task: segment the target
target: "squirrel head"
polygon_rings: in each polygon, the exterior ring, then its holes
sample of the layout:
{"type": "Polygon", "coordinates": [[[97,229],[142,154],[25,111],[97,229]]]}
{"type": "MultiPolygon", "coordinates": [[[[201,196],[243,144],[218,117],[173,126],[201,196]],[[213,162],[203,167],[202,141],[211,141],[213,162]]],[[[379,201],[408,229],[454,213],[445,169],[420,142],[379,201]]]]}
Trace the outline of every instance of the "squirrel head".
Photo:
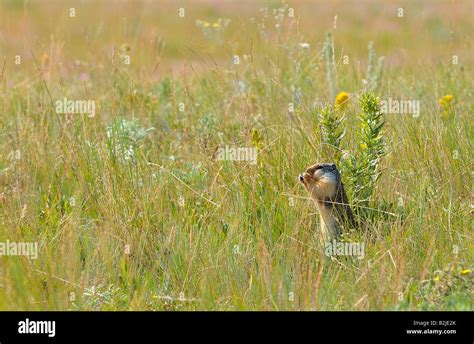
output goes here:
{"type": "Polygon", "coordinates": [[[322,201],[335,198],[341,182],[341,178],[335,164],[331,163],[317,163],[307,168],[305,172],[299,175],[299,179],[314,200],[322,201]]]}

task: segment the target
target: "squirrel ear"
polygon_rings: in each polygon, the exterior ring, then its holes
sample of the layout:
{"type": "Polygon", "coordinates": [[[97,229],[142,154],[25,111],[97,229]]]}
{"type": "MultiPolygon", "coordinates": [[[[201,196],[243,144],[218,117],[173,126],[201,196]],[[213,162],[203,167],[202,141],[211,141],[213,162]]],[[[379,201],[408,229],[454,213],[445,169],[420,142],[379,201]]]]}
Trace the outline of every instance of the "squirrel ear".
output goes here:
{"type": "Polygon", "coordinates": [[[332,162],[331,167],[332,169],[336,169],[336,165],[333,163],[332,162]]]}

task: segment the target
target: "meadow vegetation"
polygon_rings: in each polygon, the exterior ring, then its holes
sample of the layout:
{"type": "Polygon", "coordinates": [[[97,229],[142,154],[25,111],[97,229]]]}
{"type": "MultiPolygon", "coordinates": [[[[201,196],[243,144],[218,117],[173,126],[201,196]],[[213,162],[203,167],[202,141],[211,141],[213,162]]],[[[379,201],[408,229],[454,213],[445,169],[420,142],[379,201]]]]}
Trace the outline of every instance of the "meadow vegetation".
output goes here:
{"type": "Polygon", "coordinates": [[[472,165],[473,157],[473,1],[298,1],[286,3],[271,1],[188,2],[110,1],[4,1],[0,5],[0,242],[38,242],[38,258],[0,256],[0,310],[472,310],[474,306],[472,165]],[[342,240],[366,243],[364,259],[325,256],[318,234],[320,217],[297,177],[307,166],[320,161],[337,163],[357,217],[367,223],[366,232],[346,232],[342,240]],[[380,112],[380,101],[388,98],[420,101],[420,115],[380,112]],[[224,146],[256,148],[258,162],[216,160],[216,151],[224,146]],[[95,100],[95,113],[56,113],[56,100],[95,100]]]}

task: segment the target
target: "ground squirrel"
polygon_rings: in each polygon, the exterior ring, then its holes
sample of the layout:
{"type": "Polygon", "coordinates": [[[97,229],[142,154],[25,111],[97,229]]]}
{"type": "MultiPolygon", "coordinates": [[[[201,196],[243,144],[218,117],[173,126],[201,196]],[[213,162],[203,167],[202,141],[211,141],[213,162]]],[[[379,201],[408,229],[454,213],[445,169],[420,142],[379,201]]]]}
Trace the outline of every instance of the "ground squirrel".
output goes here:
{"type": "Polygon", "coordinates": [[[329,163],[316,163],[306,169],[304,173],[300,174],[299,179],[304,185],[311,197],[315,202],[318,208],[321,220],[321,229],[325,239],[335,239],[340,235],[343,228],[356,228],[357,226],[346,195],[339,171],[337,169],[335,164],[329,163]]]}

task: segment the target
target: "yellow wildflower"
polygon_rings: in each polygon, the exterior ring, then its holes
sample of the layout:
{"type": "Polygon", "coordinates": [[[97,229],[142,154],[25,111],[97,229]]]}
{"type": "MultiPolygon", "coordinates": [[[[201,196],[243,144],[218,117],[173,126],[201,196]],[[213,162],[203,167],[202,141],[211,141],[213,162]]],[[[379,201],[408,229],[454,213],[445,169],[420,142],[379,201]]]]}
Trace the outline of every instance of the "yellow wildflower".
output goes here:
{"type": "Polygon", "coordinates": [[[205,23],[204,21],[204,27],[209,27],[210,25],[210,23],[206,21],[205,23]]]}
{"type": "Polygon", "coordinates": [[[349,98],[349,94],[345,92],[341,92],[336,96],[335,103],[335,107],[338,108],[344,109],[346,106],[348,102],[349,98]]]}
{"type": "Polygon", "coordinates": [[[213,27],[217,29],[218,28],[220,27],[220,24],[217,22],[216,21],[213,25],[213,27]]]}
{"type": "Polygon", "coordinates": [[[453,103],[454,97],[451,95],[446,95],[444,96],[438,100],[438,102],[442,109],[441,116],[442,120],[447,120],[454,117],[454,107],[453,103]]]}
{"type": "Polygon", "coordinates": [[[453,100],[453,96],[451,95],[446,95],[444,96],[438,100],[439,104],[443,107],[448,107],[451,103],[453,100]]]}
{"type": "Polygon", "coordinates": [[[440,276],[439,275],[435,277],[434,280],[435,282],[439,282],[440,280],[440,276]]]}
{"type": "Polygon", "coordinates": [[[468,269],[464,269],[460,271],[461,275],[466,275],[472,272],[472,271],[468,269]]]}

